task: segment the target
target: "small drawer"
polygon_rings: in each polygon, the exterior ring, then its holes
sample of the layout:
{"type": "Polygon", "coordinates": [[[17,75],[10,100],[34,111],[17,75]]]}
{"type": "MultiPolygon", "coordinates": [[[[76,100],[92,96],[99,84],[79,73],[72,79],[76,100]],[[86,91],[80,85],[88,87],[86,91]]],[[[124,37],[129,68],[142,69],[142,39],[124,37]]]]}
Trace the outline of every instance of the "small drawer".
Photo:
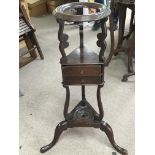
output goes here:
{"type": "Polygon", "coordinates": [[[65,76],[67,77],[63,77],[63,84],[66,85],[78,85],[93,84],[102,84],[103,82],[103,80],[101,76],[95,76],[89,77],[91,76],[87,77],[77,77],[69,76],[71,77],[67,76],[69,77],[65,76]]]}
{"type": "Polygon", "coordinates": [[[78,76],[100,76],[101,74],[101,65],[88,65],[84,66],[62,66],[62,72],[63,76],[75,76],[73,77],[78,76]]]}

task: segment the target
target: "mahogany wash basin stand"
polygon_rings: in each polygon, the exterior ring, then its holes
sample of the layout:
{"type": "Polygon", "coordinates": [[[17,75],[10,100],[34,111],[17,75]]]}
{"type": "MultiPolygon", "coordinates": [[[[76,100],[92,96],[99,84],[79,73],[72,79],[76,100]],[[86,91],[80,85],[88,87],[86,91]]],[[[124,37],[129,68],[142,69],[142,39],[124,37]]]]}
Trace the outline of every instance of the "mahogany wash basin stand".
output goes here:
{"type": "Polygon", "coordinates": [[[104,53],[106,48],[106,44],[105,39],[107,35],[106,22],[111,12],[109,8],[105,6],[98,3],[76,2],[72,3],[68,3],[57,7],[53,13],[56,19],[59,24],[58,38],[60,42],[59,45],[59,49],[61,53],[62,57],[60,60],[62,71],[62,77],[63,81],[62,82],[63,86],[66,90],[66,98],[64,108],[64,120],[58,124],[55,130],[53,141],[49,144],[41,148],[40,151],[42,153],[46,152],[54,146],[58,140],[60,136],[63,131],[69,128],[78,127],[91,127],[98,128],[102,131],[104,131],[113,147],[117,150],[116,151],[123,155],[128,155],[127,150],[124,149],[118,146],[115,141],[112,129],[109,124],[102,120],[104,115],[102,104],[100,91],[104,84],[104,69],[105,65],[104,53]],[[101,48],[99,54],[98,54],[88,49],[84,46],[83,35],[83,22],[95,21],[96,20],[100,20],[101,24],[101,33],[97,33],[97,46],[101,48]],[[64,49],[69,46],[68,39],[68,35],[63,32],[64,26],[65,21],[78,23],[79,27],[80,42],[80,46],[74,50],[67,56],[64,49]],[[68,112],[69,103],[70,99],[70,92],[69,88],[70,84],[71,86],[77,85],[81,86],[82,95],[82,99],[71,112],[68,112]],[[99,110],[98,114],[86,99],[85,94],[85,85],[97,85],[97,101],[99,110]],[[88,8],[88,9],[92,8],[96,10],[96,13],[83,14],[83,8],[88,8]]]}

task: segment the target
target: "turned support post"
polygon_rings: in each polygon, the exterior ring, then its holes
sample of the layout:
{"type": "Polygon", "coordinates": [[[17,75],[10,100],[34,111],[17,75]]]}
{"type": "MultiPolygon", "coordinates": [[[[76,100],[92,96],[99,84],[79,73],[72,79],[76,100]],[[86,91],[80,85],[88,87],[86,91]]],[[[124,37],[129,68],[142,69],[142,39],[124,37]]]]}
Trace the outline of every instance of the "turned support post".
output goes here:
{"type": "Polygon", "coordinates": [[[101,95],[100,91],[103,86],[104,85],[99,85],[97,88],[97,99],[99,111],[99,120],[102,120],[104,116],[104,113],[101,99],[101,95]]]}
{"type": "Polygon", "coordinates": [[[85,86],[83,85],[81,86],[82,90],[82,100],[86,100],[85,93],[85,86]]]}
{"type": "Polygon", "coordinates": [[[83,48],[84,46],[84,41],[83,37],[84,39],[83,30],[83,23],[84,22],[80,23],[79,28],[80,42],[80,48],[83,48]]]}
{"type": "Polygon", "coordinates": [[[70,98],[70,93],[69,86],[64,86],[62,87],[66,88],[66,96],[64,108],[64,116],[66,120],[68,112],[70,98]]]}

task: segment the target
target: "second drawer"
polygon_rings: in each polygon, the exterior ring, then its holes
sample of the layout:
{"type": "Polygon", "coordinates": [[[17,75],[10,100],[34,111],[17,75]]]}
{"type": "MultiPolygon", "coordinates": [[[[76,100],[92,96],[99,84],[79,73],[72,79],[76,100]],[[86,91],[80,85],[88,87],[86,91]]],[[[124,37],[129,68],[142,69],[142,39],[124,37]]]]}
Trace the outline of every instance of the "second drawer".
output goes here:
{"type": "Polygon", "coordinates": [[[88,65],[86,66],[62,66],[62,72],[63,76],[100,76],[101,74],[101,65],[88,65]]]}

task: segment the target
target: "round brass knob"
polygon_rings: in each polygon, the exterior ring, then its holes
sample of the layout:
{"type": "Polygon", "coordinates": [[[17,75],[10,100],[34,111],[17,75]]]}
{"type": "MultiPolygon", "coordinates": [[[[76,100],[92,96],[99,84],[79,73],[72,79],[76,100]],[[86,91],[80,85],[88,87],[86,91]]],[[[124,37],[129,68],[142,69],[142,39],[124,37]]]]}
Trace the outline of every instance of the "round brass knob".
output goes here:
{"type": "Polygon", "coordinates": [[[80,73],[82,76],[84,74],[84,70],[81,70],[80,73]]]}
{"type": "Polygon", "coordinates": [[[81,83],[84,83],[86,81],[83,79],[81,79],[81,83]]]}

